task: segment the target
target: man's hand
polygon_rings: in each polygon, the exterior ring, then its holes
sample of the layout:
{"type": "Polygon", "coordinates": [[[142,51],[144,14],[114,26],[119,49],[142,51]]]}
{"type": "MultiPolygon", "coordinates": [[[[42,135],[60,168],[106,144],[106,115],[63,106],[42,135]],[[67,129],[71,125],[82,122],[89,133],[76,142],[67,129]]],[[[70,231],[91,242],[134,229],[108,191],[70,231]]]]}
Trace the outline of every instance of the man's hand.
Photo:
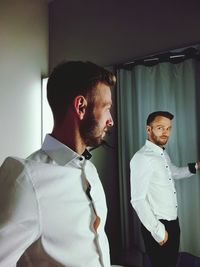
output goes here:
{"type": "Polygon", "coordinates": [[[197,166],[198,169],[200,169],[200,161],[196,162],[197,166]]]}
{"type": "Polygon", "coordinates": [[[168,238],[168,233],[165,229],[165,237],[163,241],[159,242],[159,245],[162,246],[167,242],[168,238]]]}

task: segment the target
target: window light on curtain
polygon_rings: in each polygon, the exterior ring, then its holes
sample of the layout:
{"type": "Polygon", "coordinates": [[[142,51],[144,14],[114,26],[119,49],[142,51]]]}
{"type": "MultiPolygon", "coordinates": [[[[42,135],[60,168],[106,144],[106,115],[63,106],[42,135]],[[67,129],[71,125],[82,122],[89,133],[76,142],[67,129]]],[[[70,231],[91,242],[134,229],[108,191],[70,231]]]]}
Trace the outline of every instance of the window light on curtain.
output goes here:
{"type": "MultiPolygon", "coordinates": [[[[144,248],[140,231],[140,222],[130,203],[130,171],[129,164],[130,160],[136,151],[144,145],[146,137],[145,125],[148,114],[157,110],[165,110],[174,114],[172,134],[166,147],[171,158],[175,165],[180,166],[185,166],[189,162],[195,162],[198,158],[198,121],[200,121],[199,112],[198,96],[200,95],[200,88],[196,77],[200,76],[199,70],[199,63],[194,59],[188,59],[177,64],[166,62],[159,63],[153,66],[136,65],[129,70],[121,69],[117,69],[117,96],[118,118],[119,169],[120,187],[121,215],[123,249],[128,251],[137,250],[143,254],[144,248]]],[[[198,174],[190,178],[178,181],[176,183],[179,207],[179,216],[181,231],[181,238],[180,251],[185,251],[200,257],[200,175],[198,174]]]]}
{"type": "Polygon", "coordinates": [[[46,134],[51,132],[53,127],[53,117],[52,112],[48,103],[47,98],[47,94],[46,90],[48,78],[44,78],[43,80],[42,78],[42,141],[41,139],[42,143],[44,139],[46,134]]]}

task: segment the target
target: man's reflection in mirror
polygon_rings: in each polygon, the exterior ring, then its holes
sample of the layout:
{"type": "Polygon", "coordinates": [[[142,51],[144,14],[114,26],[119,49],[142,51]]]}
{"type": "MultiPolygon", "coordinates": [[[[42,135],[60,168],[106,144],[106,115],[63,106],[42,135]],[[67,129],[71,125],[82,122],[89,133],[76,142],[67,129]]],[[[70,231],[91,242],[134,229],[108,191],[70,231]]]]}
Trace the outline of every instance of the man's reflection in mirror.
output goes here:
{"type": "Polygon", "coordinates": [[[144,146],[138,151],[135,154],[131,160],[130,164],[131,176],[131,203],[139,217],[141,224],[142,235],[144,240],[146,251],[153,267],[175,267],[177,262],[180,239],[180,233],[179,220],[177,214],[177,199],[175,185],[174,181],[177,179],[186,178],[195,174],[197,169],[200,169],[200,162],[190,163],[185,167],[176,167],[171,161],[169,156],[164,147],[167,143],[172,129],[172,120],[174,115],[166,111],[157,111],[150,114],[147,119],[146,131],[148,137],[144,146]]]}

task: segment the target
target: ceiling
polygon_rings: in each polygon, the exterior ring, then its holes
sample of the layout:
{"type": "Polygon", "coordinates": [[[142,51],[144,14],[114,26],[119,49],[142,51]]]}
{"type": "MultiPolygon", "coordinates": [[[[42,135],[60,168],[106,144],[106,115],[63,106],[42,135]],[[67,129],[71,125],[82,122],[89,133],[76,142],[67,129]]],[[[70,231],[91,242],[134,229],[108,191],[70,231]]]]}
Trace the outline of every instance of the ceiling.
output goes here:
{"type": "Polygon", "coordinates": [[[63,58],[68,59],[73,59],[90,60],[102,65],[110,65],[128,61],[135,58],[168,50],[181,47],[200,42],[200,27],[199,4],[198,0],[183,1],[173,0],[163,1],[153,0],[149,1],[143,0],[65,0],[51,0],[49,4],[50,32],[50,66],[54,65],[63,58]]]}

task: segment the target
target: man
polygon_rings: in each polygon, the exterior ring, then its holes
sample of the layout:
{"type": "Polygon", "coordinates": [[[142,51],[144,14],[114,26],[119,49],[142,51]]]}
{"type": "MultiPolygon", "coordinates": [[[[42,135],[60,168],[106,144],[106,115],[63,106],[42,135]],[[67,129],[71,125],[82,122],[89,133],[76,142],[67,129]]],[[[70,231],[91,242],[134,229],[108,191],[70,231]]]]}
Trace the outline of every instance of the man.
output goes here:
{"type": "Polygon", "coordinates": [[[179,222],[177,216],[177,203],[176,190],[174,184],[174,179],[184,178],[189,177],[195,173],[200,167],[200,162],[188,164],[188,167],[183,167],[179,168],[173,165],[164,147],[168,140],[172,127],[172,120],[174,116],[170,113],[165,111],[157,111],[152,113],[148,116],[146,130],[147,130],[148,140],[146,140],[146,144],[134,155],[130,162],[131,176],[131,202],[142,223],[142,233],[144,240],[146,251],[150,258],[153,267],[176,267],[180,237],[180,233],[179,222]]]}
{"type": "Polygon", "coordinates": [[[110,261],[108,241],[104,229],[107,210],[104,192],[96,170],[93,164],[88,160],[91,156],[86,148],[96,146],[100,144],[109,127],[114,126],[110,111],[112,103],[111,96],[111,88],[115,83],[115,76],[110,72],[90,62],[71,61],[63,63],[56,67],[50,76],[47,87],[47,96],[54,118],[54,125],[52,133],[46,136],[41,149],[24,160],[15,158],[7,158],[0,169],[0,266],[5,267],[17,266],[30,267],[56,267],[60,266],[75,267],[110,267],[110,261]]]}

